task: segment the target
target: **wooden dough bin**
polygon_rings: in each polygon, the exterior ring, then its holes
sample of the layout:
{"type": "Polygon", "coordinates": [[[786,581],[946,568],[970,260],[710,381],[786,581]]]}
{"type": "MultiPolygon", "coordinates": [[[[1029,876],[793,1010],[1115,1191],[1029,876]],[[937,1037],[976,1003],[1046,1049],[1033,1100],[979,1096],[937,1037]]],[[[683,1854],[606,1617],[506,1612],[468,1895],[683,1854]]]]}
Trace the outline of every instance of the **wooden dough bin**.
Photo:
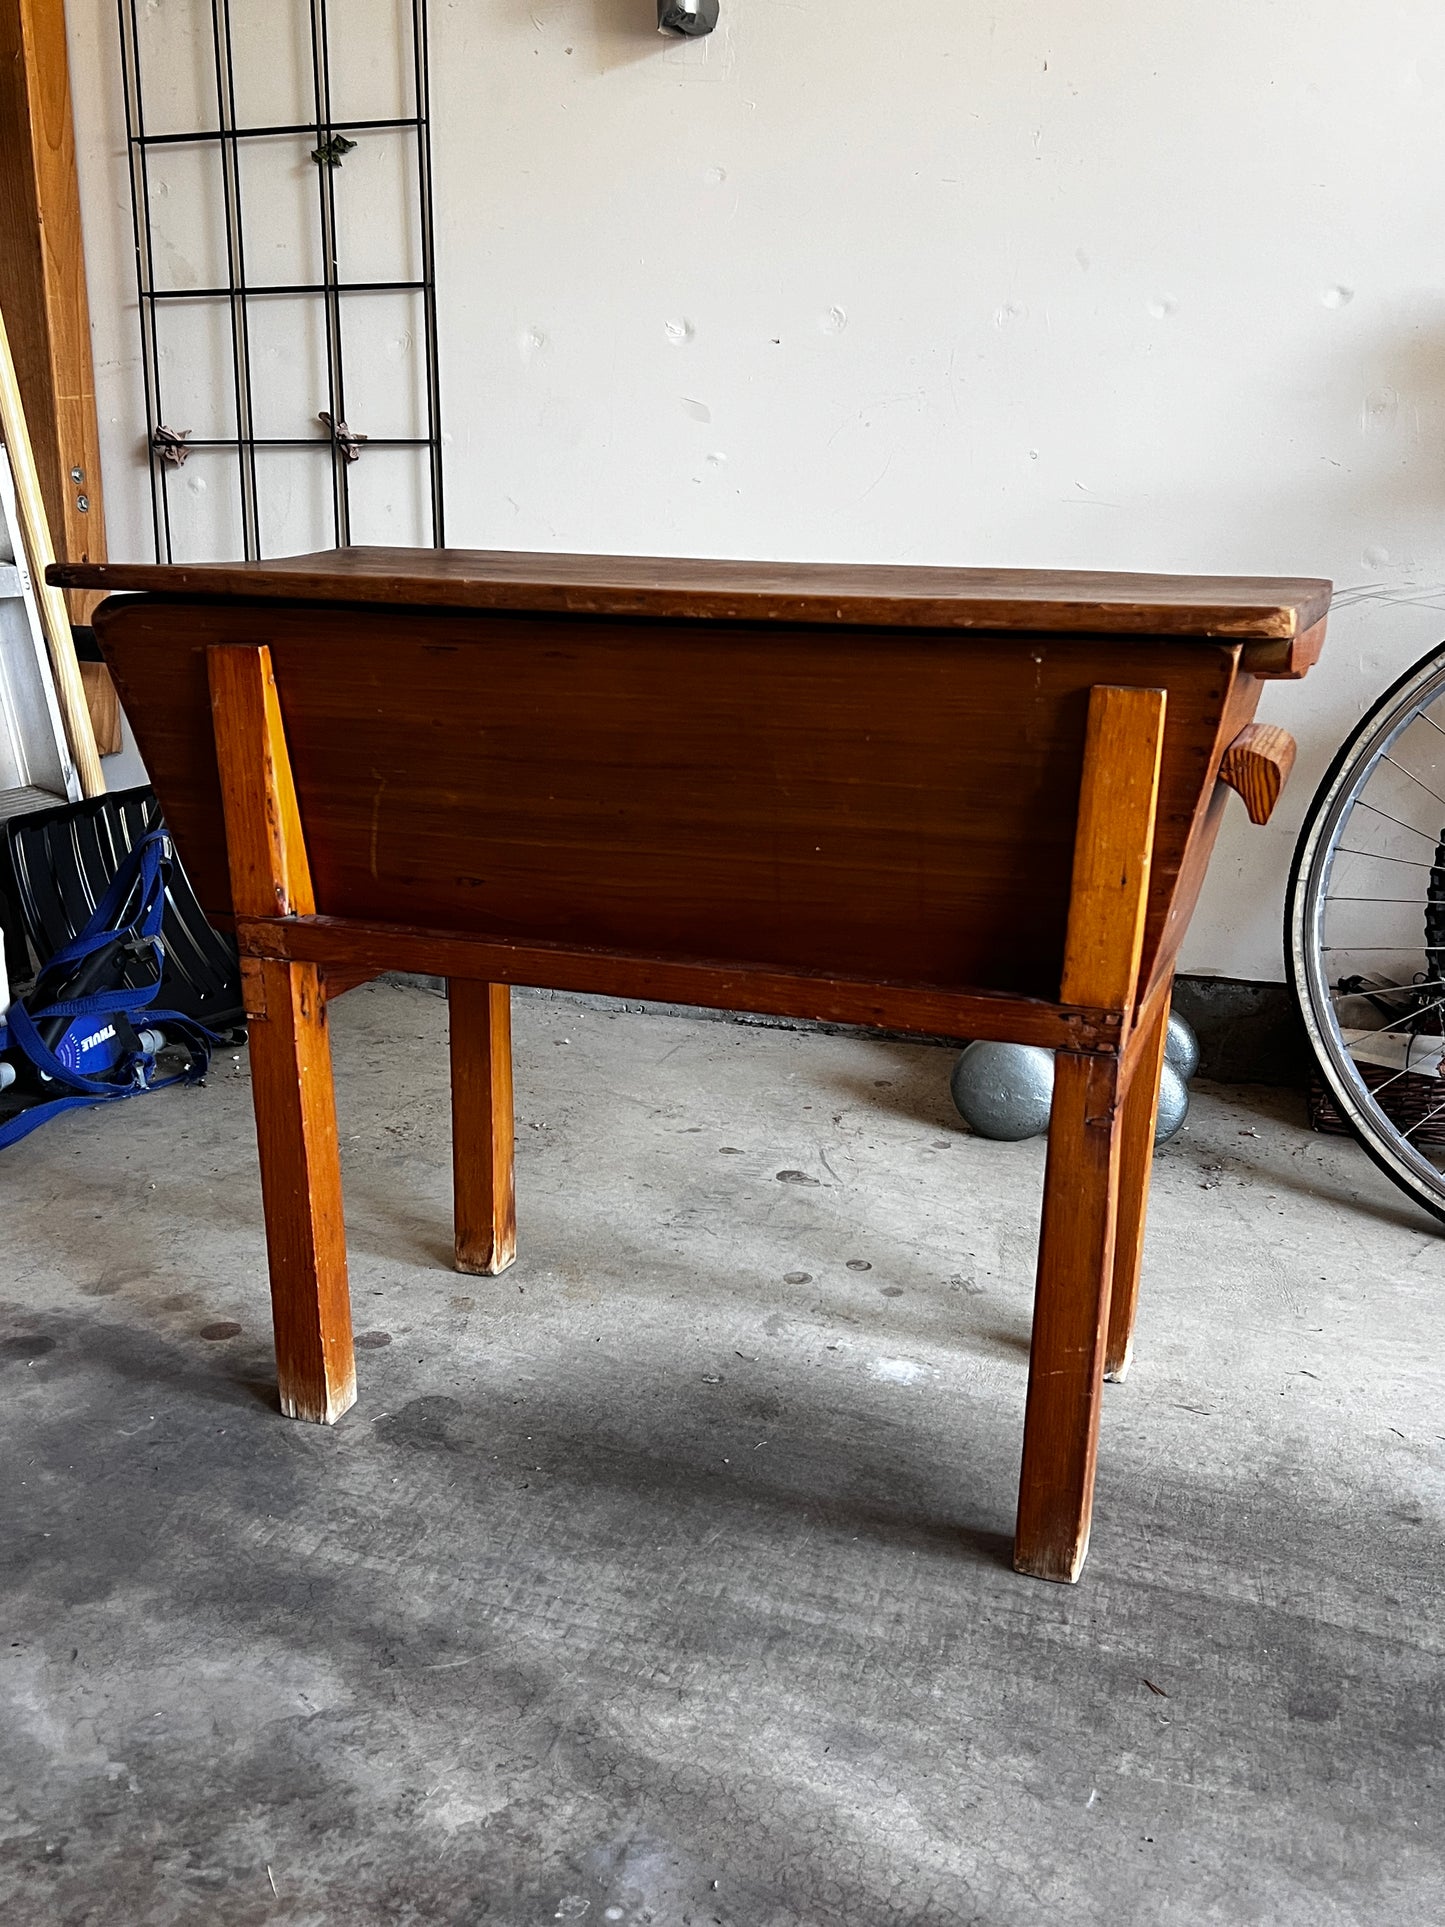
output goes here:
{"type": "Polygon", "coordinates": [[[326,998],[385,969],[438,973],[450,980],[457,1266],[499,1272],[514,1256],[509,985],[528,984],[1057,1048],[1015,1550],[1021,1572],[1072,1581],[1087,1553],[1102,1380],[1128,1366],[1168,999],[1175,962],[1226,800],[1220,767],[1260,816],[1276,796],[1293,747],[1281,730],[1247,730],[1263,678],[1301,676],[1320,651],[1328,582],[763,564],[355,548],[257,565],[57,565],[50,578],[65,587],[143,592],[107,600],[93,624],[202,907],[237,931],[245,968],[281,1402],[287,1414],[330,1423],[354,1401],[355,1385],[326,998]]]}

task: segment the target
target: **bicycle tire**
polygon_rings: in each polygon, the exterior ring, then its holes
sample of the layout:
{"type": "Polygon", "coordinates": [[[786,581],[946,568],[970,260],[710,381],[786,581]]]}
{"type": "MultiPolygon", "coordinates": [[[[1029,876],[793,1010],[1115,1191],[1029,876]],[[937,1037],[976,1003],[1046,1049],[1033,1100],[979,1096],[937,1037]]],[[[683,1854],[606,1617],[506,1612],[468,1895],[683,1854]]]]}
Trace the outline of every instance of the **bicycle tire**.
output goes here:
{"type": "MultiPolygon", "coordinates": [[[[1323,960],[1319,930],[1340,829],[1386,752],[1436,695],[1445,694],[1445,646],[1442,642],[1406,670],[1369,709],[1335,755],[1307,811],[1293,857],[1285,903],[1284,944],[1287,977],[1320,1077],[1353,1137],[1381,1171],[1435,1219],[1445,1224],[1445,1177],[1405,1139],[1372,1096],[1349,1055],[1336,1020],[1323,960]]],[[[1421,950],[1426,953],[1430,932],[1422,926],[1421,950]]]]}

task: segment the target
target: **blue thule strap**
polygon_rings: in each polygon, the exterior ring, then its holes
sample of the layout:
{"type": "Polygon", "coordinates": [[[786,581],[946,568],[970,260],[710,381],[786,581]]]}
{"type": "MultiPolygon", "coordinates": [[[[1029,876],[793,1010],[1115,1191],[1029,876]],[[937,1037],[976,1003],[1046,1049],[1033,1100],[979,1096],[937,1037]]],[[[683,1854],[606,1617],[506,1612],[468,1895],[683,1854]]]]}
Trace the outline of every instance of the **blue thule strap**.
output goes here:
{"type": "Polygon", "coordinates": [[[164,959],[160,938],[171,855],[169,837],[159,828],[146,835],[128,855],[81,931],[45,963],[28,998],[13,1002],[0,1021],[0,1050],[19,1051],[39,1077],[63,1093],[22,1109],[0,1123],[0,1149],[8,1147],[65,1110],[117,1101],[177,1083],[198,1083],[205,1075],[217,1034],[182,1013],[151,1008],[163,979],[164,959]],[[142,1047],[121,1050],[100,1076],[88,1075],[58,1054],[41,1032],[61,1019],[62,1029],[55,1041],[63,1044],[73,1020],[97,1021],[108,1036],[107,1020],[116,1018],[118,1031],[135,1041],[133,1019],[166,1026],[188,1046],[189,1058],[183,1070],[156,1080],[155,1053],[142,1047]],[[68,996],[55,994],[76,984],[87,962],[104,950],[112,953],[113,977],[121,978],[147,953],[154,967],[153,980],[133,986],[120,981],[68,996]]]}

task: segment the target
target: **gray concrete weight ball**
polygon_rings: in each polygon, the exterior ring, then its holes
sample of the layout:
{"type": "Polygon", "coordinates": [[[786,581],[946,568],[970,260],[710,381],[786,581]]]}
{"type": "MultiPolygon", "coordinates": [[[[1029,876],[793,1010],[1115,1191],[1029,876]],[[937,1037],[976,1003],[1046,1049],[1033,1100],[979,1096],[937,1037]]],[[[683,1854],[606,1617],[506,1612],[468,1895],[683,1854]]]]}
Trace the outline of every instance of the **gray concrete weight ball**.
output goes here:
{"type": "Polygon", "coordinates": [[[1159,1103],[1155,1134],[1156,1147],[1171,1139],[1183,1126],[1189,1110],[1189,1092],[1183,1076],[1173,1063],[1166,1060],[1161,1073],[1159,1103]]]}
{"type": "Polygon", "coordinates": [[[1186,1083],[1192,1080],[1198,1069],[1200,1050],[1196,1035],[1185,1019],[1171,1011],[1168,1023],[1165,1049],[1166,1061],[1175,1068],[1186,1083]]]}
{"type": "MultiPolygon", "coordinates": [[[[965,1047],[954,1068],[951,1083],[953,1102],[964,1120],[979,1136],[1000,1141],[1017,1141],[1041,1135],[1048,1130],[1054,1082],[1054,1055],[1045,1048],[1000,1042],[977,1041],[965,1047]]],[[[1156,1148],[1177,1134],[1187,1119],[1190,1097],[1184,1076],[1168,1057],[1161,1068],[1159,1104],[1155,1135],[1156,1148]]]]}
{"type": "Polygon", "coordinates": [[[995,1140],[1023,1140],[1047,1131],[1054,1083],[1053,1053],[1041,1047],[978,1040],[968,1045],[960,1055],[951,1078],[952,1097],[961,1116],[978,1135],[995,1140]]]}

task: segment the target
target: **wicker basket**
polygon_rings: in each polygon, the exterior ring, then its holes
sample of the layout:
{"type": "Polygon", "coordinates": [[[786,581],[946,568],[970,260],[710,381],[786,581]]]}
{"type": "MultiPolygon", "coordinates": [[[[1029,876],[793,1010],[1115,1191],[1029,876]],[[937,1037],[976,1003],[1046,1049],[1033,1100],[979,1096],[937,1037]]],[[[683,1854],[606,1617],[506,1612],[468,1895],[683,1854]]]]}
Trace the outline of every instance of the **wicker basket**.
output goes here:
{"type": "MultiPolygon", "coordinates": [[[[1367,1088],[1380,1091],[1379,1107],[1398,1131],[1411,1133],[1411,1141],[1417,1145],[1437,1147],[1445,1144],[1445,1098],[1445,1079],[1411,1073],[1400,1074],[1381,1066],[1363,1063],[1356,1066],[1367,1088]],[[1429,1123],[1420,1124],[1429,1115],[1429,1123]]],[[[1312,1068],[1309,1091],[1310,1119],[1314,1131],[1338,1135],[1350,1134],[1339,1109],[1316,1069],[1312,1068]]]]}

